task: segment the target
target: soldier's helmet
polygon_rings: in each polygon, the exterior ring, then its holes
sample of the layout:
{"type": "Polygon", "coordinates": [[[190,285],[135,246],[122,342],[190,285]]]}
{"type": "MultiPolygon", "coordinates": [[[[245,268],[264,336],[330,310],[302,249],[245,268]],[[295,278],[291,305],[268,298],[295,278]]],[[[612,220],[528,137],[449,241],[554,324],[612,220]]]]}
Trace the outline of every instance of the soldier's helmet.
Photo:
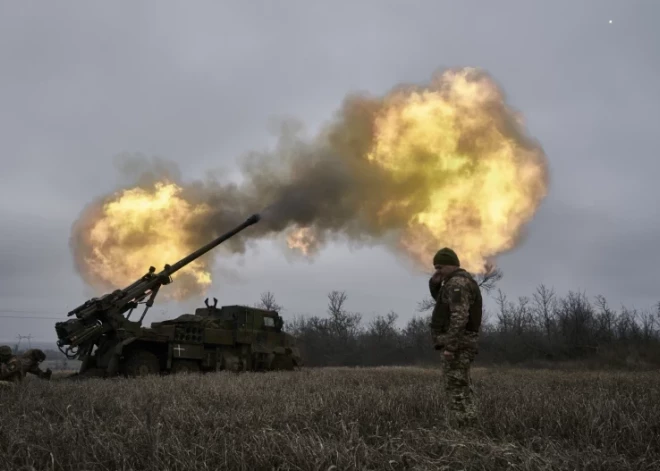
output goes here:
{"type": "Polygon", "coordinates": [[[44,361],[46,358],[45,354],[42,350],[38,349],[28,349],[23,355],[23,356],[32,360],[39,363],[44,361]]]}
{"type": "Polygon", "coordinates": [[[433,259],[433,266],[444,265],[456,266],[460,267],[460,261],[455,251],[450,248],[446,247],[437,251],[433,259]]]}
{"type": "Polygon", "coordinates": [[[11,347],[4,345],[0,347],[0,360],[6,361],[7,360],[12,357],[13,353],[11,347]]]}

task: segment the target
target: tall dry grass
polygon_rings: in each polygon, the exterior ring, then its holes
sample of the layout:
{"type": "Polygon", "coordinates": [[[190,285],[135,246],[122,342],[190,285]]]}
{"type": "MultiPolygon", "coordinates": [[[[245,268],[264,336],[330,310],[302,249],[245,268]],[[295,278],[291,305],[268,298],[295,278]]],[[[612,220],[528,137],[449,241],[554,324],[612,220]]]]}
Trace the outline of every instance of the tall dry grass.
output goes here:
{"type": "Polygon", "coordinates": [[[333,368],[281,373],[219,374],[138,379],[92,380],[85,382],[29,381],[15,389],[0,389],[0,465],[1,469],[76,470],[199,470],[222,469],[266,470],[279,469],[314,470],[413,470],[461,469],[472,470],[660,470],[660,374],[499,369],[480,369],[473,372],[482,417],[476,430],[451,430],[446,425],[440,373],[436,370],[401,367],[353,369],[333,368]]]}

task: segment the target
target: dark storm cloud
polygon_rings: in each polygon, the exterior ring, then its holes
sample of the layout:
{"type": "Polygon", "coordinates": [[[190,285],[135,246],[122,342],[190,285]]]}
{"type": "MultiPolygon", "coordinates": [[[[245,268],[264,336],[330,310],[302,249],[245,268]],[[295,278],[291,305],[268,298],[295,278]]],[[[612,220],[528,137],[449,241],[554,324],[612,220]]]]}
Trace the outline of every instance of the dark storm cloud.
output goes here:
{"type": "MultiPolygon", "coordinates": [[[[380,1],[315,5],[310,2],[246,2],[240,3],[196,2],[194,6],[146,2],[83,4],[10,2],[4,5],[0,19],[0,126],[1,130],[0,213],[3,229],[0,241],[0,279],[3,304],[41,310],[47,303],[63,306],[83,299],[83,287],[73,269],[68,243],[70,225],[85,205],[123,180],[111,160],[115,154],[136,152],[176,160],[184,179],[200,178],[208,170],[236,171],[236,157],[272,146],[271,119],[278,116],[296,117],[313,133],[351,90],[381,93],[400,82],[424,82],[438,68],[468,65],[486,68],[502,85],[511,101],[523,114],[533,136],[539,139],[548,155],[551,173],[550,196],[530,226],[524,246],[499,259],[506,274],[502,286],[512,296],[527,294],[538,283],[604,293],[614,305],[621,301],[642,305],[653,302],[658,230],[657,177],[660,173],[655,135],[660,65],[657,3],[628,1],[541,2],[517,1],[476,7],[463,2],[388,2],[380,1]],[[50,292],[48,299],[35,298],[27,281],[38,283],[50,292]]],[[[405,319],[425,292],[426,279],[415,276],[385,253],[374,250],[350,252],[335,245],[318,256],[315,264],[288,263],[280,253],[265,245],[245,258],[221,264],[238,269],[243,281],[219,279],[213,291],[233,302],[252,302],[261,290],[272,289],[291,313],[325,309],[324,292],[341,286],[348,291],[352,309],[371,313],[396,309],[405,319]]],[[[33,335],[52,336],[52,325],[30,327],[33,335]]]]}

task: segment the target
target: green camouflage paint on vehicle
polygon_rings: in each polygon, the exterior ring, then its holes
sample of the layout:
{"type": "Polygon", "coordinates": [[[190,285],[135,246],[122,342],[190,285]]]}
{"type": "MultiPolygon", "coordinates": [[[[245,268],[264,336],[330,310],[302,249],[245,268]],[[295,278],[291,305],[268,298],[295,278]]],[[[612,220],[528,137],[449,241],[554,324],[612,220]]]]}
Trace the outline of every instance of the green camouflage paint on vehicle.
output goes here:
{"type": "Polygon", "coordinates": [[[260,220],[260,216],[255,214],[240,225],[217,238],[173,265],[166,265],[160,273],[155,273],[155,267],[150,267],[148,273],[125,288],[89,300],[67,314],[77,318],[56,323],[55,327],[58,338],[58,348],[69,358],[83,361],[76,377],[94,376],[107,377],[119,375],[135,376],[190,371],[210,371],[225,370],[240,371],[289,370],[303,364],[294,338],[282,330],[283,322],[278,312],[243,306],[226,306],[218,308],[216,298],[213,307],[205,300],[206,308],[197,308],[194,314],[185,314],[171,320],[152,323],[150,327],[142,327],[142,321],[161,287],[172,282],[171,275],[223,242],[260,220]],[[140,303],[146,306],[138,320],[130,320],[132,312],[140,303]]]}

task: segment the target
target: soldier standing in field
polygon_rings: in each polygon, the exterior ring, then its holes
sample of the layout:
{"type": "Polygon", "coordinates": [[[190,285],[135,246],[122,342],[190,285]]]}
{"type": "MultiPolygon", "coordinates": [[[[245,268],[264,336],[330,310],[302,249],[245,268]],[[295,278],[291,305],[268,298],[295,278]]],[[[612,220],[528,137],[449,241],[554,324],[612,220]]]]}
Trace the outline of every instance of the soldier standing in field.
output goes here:
{"type": "Polygon", "coordinates": [[[429,281],[430,294],[436,301],[431,321],[435,349],[442,351],[443,372],[450,416],[450,420],[458,425],[475,425],[477,414],[470,375],[470,367],[478,351],[478,340],[482,317],[482,298],[479,286],[472,276],[460,267],[460,262],[455,252],[447,247],[436,252],[433,261],[436,271],[429,281]]]}

